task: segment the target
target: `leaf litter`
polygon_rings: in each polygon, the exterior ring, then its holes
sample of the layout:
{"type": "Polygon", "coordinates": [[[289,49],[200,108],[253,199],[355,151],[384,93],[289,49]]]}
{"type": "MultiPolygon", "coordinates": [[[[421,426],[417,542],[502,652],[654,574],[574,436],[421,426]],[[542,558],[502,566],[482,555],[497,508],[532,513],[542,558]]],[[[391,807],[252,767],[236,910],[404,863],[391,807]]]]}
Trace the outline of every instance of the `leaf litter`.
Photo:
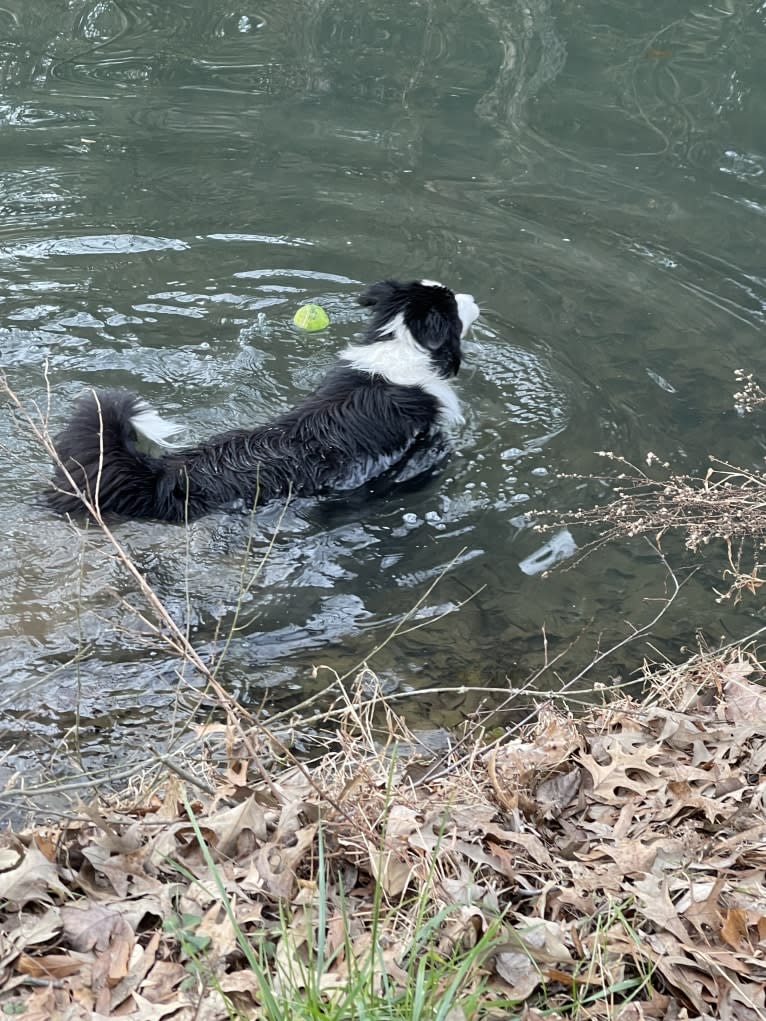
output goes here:
{"type": "Polygon", "coordinates": [[[766,697],[761,666],[750,655],[731,653],[653,672],[645,700],[615,699],[577,719],[544,703],[529,728],[441,751],[436,770],[411,759],[419,741],[381,699],[369,698],[369,679],[349,701],[334,751],[264,780],[262,766],[245,758],[230,724],[200,736],[205,784],[193,788],[174,774],[143,797],[78,805],[67,821],[5,832],[0,837],[0,1011],[33,1020],[121,1017],[155,1019],[270,1018],[269,995],[296,995],[317,975],[320,994],[331,999],[366,955],[389,990],[411,982],[410,962],[428,928],[443,959],[468,955],[492,935],[463,976],[474,1014],[488,1018],[713,1018],[766,1021],[766,697]]]}

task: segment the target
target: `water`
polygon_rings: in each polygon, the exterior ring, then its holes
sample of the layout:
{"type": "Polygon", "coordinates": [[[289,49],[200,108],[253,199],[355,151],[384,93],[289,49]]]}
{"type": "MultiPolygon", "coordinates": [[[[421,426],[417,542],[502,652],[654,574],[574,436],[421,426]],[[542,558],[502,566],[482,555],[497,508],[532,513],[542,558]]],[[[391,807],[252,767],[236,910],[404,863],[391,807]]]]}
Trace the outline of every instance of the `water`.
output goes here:
{"type": "MultiPolygon", "coordinates": [[[[307,391],[364,322],[354,300],[362,285],[388,275],[434,277],[476,295],[484,310],[459,380],[467,421],[442,476],[370,502],[306,502],[263,512],[251,533],[248,520],[215,514],[185,530],[151,523],[122,523],[115,533],[205,654],[234,621],[243,578],[253,583],[244,595],[220,679],[246,703],[284,709],[328,681],[315,663],[345,671],[366,657],[420,600],[416,623],[432,622],[389,643],[372,661],[389,688],[451,686],[455,696],[424,696],[408,706],[416,722],[453,723],[478,703],[457,688],[515,684],[543,662],[543,628],[561,678],[656,613],[669,579],[660,558],[641,540],[600,551],[573,570],[540,576],[557,559],[569,563],[582,535],[539,536],[526,523],[525,512],[575,507],[600,493],[567,476],[602,469],[594,450],[615,450],[641,463],[649,449],[686,471],[705,468],[708,452],[746,464],[763,463],[763,420],[738,418],[733,409],[734,368],[764,372],[766,161],[766,4],[751,2],[481,0],[375,4],[356,0],[132,2],[0,0],[0,353],[9,381],[24,402],[46,402],[46,365],[54,425],[84,385],[119,385],[137,390],[196,436],[265,419],[307,391]],[[307,299],[326,306],[333,326],[321,334],[300,334],[291,327],[292,312],[307,299]]],[[[12,768],[55,764],[75,738],[85,763],[124,766],[172,737],[189,708],[174,663],[135,612],[142,606],[102,537],[72,528],[33,503],[48,466],[40,447],[3,413],[0,586],[3,740],[12,768]]],[[[712,560],[694,576],[652,634],[650,647],[674,656],[700,632],[711,641],[748,632],[758,603],[734,608],[714,602],[720,564],[712,560]]],[[[631,669],[650,648],[644,641],[605,665],[601,680],[631,669]]],[[[680,580],[688,563],[671,543],[680,580]]]]}

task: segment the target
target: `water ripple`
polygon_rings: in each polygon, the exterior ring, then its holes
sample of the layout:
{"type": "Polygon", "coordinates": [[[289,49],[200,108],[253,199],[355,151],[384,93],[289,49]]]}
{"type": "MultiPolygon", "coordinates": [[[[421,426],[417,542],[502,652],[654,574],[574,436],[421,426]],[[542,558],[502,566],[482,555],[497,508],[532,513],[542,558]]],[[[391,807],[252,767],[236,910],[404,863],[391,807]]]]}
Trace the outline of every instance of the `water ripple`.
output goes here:
{"type": "Polygon", "coordinates": [[[187,243],[177,239],[152,237],[127,234],[112,234],[48,239],[42,242],[9,244],[0,247],[0,256],[22,259],[45,259],[55,256],[83,256],[121,254],[168,250],[183,251],[189,247],[187,243]]]}

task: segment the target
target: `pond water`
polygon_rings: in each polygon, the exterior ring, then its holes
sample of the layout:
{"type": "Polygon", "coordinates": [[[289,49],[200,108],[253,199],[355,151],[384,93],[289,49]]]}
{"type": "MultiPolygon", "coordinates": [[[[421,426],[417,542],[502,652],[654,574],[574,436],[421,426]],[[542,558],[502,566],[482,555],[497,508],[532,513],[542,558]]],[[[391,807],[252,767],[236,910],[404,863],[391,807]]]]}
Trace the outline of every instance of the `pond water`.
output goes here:
{"type": "MultiPolygon", "coordinates": [[[[413,698],[408,710],[419,725],[451,724],[478,702],[458,687],[519,684],[556,652],[559,680],[654,615],[670,583],[662,560],[641,540],[600,550],[576,568],[543,577],[541,569],[587,537],[559,533],[548,550],[525,516],[529,511],[568,509],[604,493],[569,476],[603,469],[593,451],[611,449],[641,463],[650,449],[682,470],[703,471],[710,451],[743,464],[763,464],[764,424],[734,411],[735,368],[764,373],[766,193],[766,4],[743,0],[631,0],[390,0],[386,5],[357,0],[0,0],[0,361],[21,401],[45,404],[47,374],[54,428],[84,385],[134,388],[188,428],[188,438],[263,420],[307,392],[365,320],[355,301],[362,285],[387,276],[436,278],[476,296],[484,311],[467,349],[459,384],[467,420],[442,474],[372,501],[305,501],[249,519],[215,514],[185,529],[151,523],[120,523],[114,532],[205,655],[239,617],[219,677],[246,704],[285,708],[328,680],[311,667],[325,663],[342,673],[364,659],[415,606],[419,629],[391,640],[371,661],[389,689],[452,687],[456,694],[413,698]],[[324,304],[333,322],[320,334],[299,333],[290,323],[296,307],[309,300],[324,304]]],[[[135,616],[141,604],[103,537],[71,526],[34,503],[49,467],[40,446],[3,409],[0,586],[2,744],[14,769],[52,762],[73,731],[84,762],[121,765],[166,742],[186,710],[174,662],[135,616]]],[[[751,631],[758,604],[718,604],[713,593],[721,564],[711,561],[690,578],[678,549],[674,567],[687,584],[649,638],[603,664],[600,681],[623,675],[649,653],[675,655],[699,633],[712,642],[751,631]]]]}

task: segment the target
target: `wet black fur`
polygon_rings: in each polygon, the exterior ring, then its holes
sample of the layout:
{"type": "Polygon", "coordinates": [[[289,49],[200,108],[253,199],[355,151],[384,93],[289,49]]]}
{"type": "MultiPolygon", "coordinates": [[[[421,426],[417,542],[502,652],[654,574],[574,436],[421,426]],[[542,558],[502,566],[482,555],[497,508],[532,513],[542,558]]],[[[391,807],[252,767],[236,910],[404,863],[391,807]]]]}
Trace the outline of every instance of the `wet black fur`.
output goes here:
{"type": "MultiPolygon", "coordinates": [[[[246,510],[276,498],[318,495],[353,489],[402,464],[425,442],[443,447],[439,427],[440,407],[436,398],[420,387],[396,385],[340,362],[302,403],[263,426],[226,432],[194,446],[155,456],[140,451],[130,419],[146,407],[137,395],[119,390],[91,391],[77,402],[71,420],[54,442],[60,459],[78,487],[75,492],[60,465],[56,467],[46,501],[58,513],[82,513],[81,492],[96,502],[101,514],[179,522],[193,520],[216,509],[240,506],[246,510]]],[[[425,287],[418,282],[385,281],[368,288],[359,300],[373,312],[363,342],[385,340],[378,330],[399,313],[419,344],[428,350],[434,370],[444,379],[456,374],[460,364],[461,325],[453,292],[446,288],[425,287]]]]}

